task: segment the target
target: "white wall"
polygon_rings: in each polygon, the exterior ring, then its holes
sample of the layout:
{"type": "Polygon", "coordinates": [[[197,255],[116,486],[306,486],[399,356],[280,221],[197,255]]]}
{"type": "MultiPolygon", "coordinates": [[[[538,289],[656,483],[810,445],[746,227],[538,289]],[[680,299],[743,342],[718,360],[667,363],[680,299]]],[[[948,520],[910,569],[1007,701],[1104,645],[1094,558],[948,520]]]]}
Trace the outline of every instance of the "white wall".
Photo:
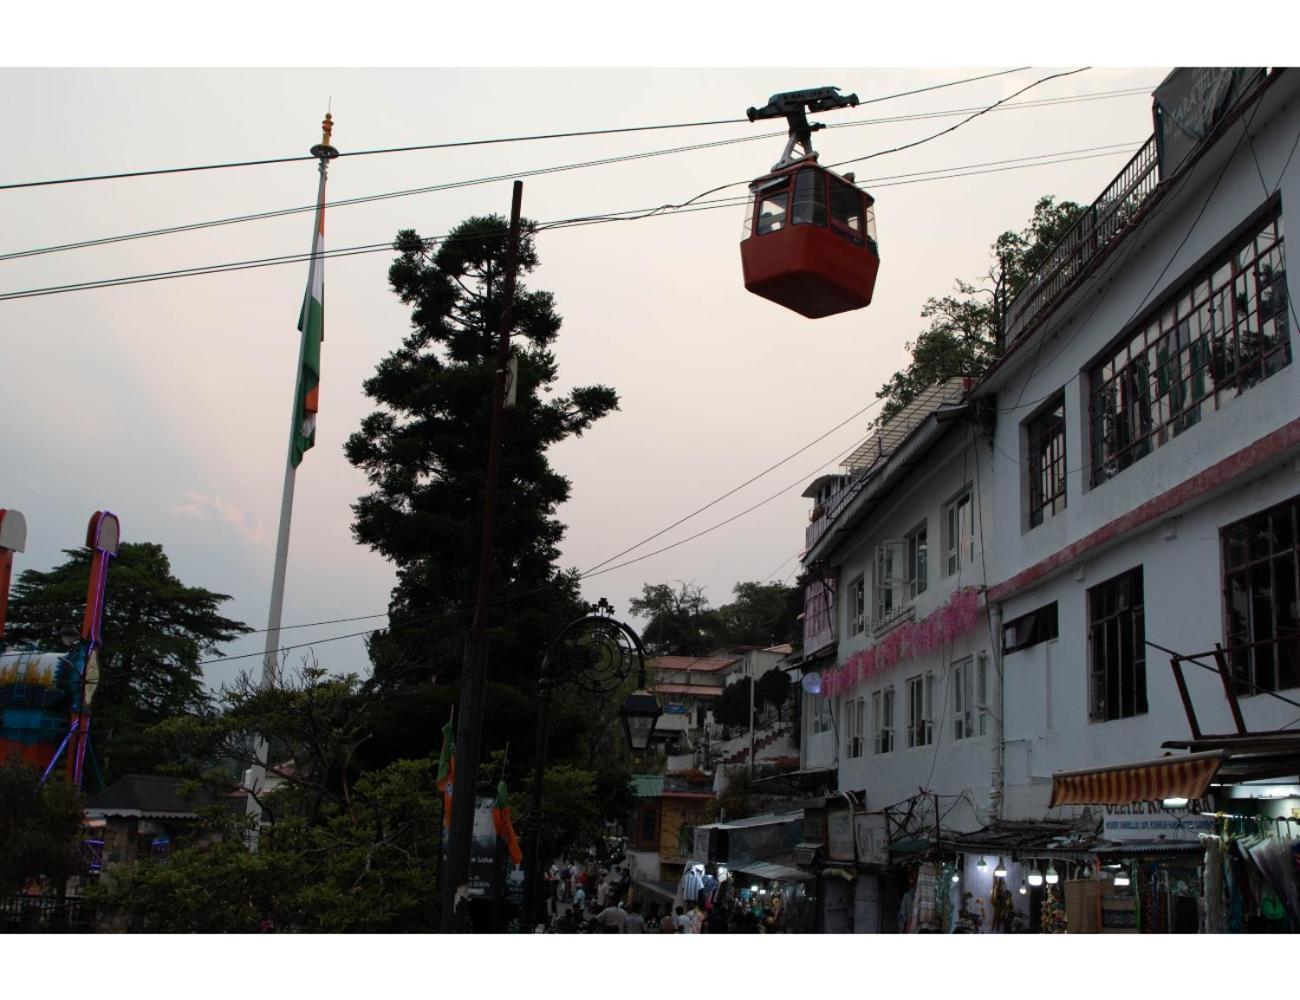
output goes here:
{"type": "MultiPolygon", "coordinates": [[[[847,696],[835,698],[835,717],[839,738],[839,788],[866,791],[866,808],[875,811],[910,798],[922,786],[939,795],[945,828],[969,830],[983,825],[992,768],[990,734],[954,741],[950,664],[969,656],[993,651],[985,621],[943,650],[899,663],[858,684],[847,696]],[[906,679],[930,670],[934,673],[934,740],[930,746],[906,748],[906,679]],[[894,750],[877,756],[873,751],[872,692],[892,686],[894,690],[894,750]],[[847,758],[844,703],[862,697],[866,709],[864,754],[859,758],[847,758]]],[[[904,479],[878,511],[834,553],[839,600],[839,662],[879,641],[870,628],[857,636],[849,636],[848,583],[863,572],[868,586],[868,617],[872,616],[873,598],[871,591],[876,547],[881,541],[901,539],[924,518],[927,526],[928,563],[927,589],[914,600],[915,620],[922,620],[946,602],[958,587],[984,584],[985,551],[977,528],[974,560],[952,575],[944,575],[943,508],[968,483],[976,491],[975,518],[987,517],[991,493],[986,470],[977,483],[974,453],[978,446],[972,445],[970,425],[962,423],[923,457],[919,471],[904,479]]]]}
{"type": "MultiPolygon", "coordinates": [[[[1300,157],[1282,172],[1300,127],[1300,109],[1293,95],[1285,108],[1262,111],[1252,128],[1259,168],[1244,142],[1210,198],[1210,190],[1226,156],[1205,169],[1150,223],[1102,281],[1103,295],[1090,294],[1051,321],[1053,334],[1039,347],[1031,344],[1009,382],[999,389],[995,451],[980,453],[994,483],[990,577],[1003,582],[1045,560],[1054,559],[1052,572],[1002,599],[1007,621],[1054,600],[1058,606],[1059,639],[1005,657],[1007,818],[1040,818],[1045,815],[1052,772],[1159,757],[1162,741],[1191,737],[1166,654],[1147,647],[1147,714],[1098,724],[1088,722],[1087,589],[1141,564],[1147,639],[1183,652],[1200,652],[1224,641],[1219,530],[1227,524],[1300,494],[1300,470],[1292,447],[1212,490],[1193,482],[1178,491],[1179,505],[1167,515],[1075,552],[1067,549],[1300,416],[1300,364],[1294,319],[1290,326],[1293,362],[1113,477],[1089,490],[1087,369],[1121,330],[1196,275],[1212,254],[1268,201],[1260,172],[1271,189],[1281,178],[1283,230],[1296,231],[1300,216],[1300,157]],[[1022,423],[1047,397],[1065,387],[1068,509],[1028,531],[1021,465],[1024,459],[1022,423]]],[[[1184,669],[1204,733],[1232,732],[1233,726],[1218,676],[1189,665],[1184,669]]],[[[1280,728],[1297,720],[1300,709],[1263,695],[1242,700],[1246,723],[1252,729],[1280,728]]],[[[1300,80],[1284,78],[1274,89],[1273,105],[1281,104],[1282,90],[1300,91],[1300,80]]],[[[1292,302],[1299,287],[1295,247],[1286,247],[1293,259],[1288,282],[1292,302]]],[[[1223,143],[1235,145],[1241,127],[1235,125],[1223,143]]]]}

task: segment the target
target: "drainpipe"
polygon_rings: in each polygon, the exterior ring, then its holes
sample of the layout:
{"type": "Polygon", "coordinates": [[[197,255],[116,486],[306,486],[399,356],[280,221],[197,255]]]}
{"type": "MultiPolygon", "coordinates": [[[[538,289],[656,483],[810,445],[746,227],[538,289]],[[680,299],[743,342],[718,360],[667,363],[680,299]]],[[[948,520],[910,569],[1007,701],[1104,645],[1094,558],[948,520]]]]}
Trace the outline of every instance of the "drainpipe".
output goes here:
{"type": "Polygon", "coordinates": [[[990,619],[992,631],[992,656],[994,669],[993,692],[991,749],[992,757],[990,803],[991,824],[996,824],[1002,818],[1005,783],[1005,741],[1004,718],[1005,692],[1002,645],[1003,627],[1003,606],[999,603],[992,608],[990,619]]]}

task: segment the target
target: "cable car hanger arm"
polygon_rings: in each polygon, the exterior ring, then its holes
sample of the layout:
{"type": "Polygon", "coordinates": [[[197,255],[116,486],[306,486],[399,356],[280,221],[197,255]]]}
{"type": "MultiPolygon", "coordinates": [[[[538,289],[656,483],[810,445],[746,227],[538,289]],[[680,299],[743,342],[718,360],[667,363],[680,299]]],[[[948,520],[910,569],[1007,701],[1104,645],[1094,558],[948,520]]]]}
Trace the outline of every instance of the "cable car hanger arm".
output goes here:
{"type": "Polygon", "coordinates": [[[747,109],[748,121],[784,117],[789,125],[789,138],[781,159],[771,169],[775,172],[807,159],[815,160],[817,155],[812,148],[811,132],[825,128],[821,123],[808,123],[807,112],[822,112],[857,106],[859,102],[856,94],[840,96],[838,87],[819,87],[773,95],[764,107],[747,109]],[[794,155],[795,146],[801,146],[804,152],[798,156],[794,155]]]}

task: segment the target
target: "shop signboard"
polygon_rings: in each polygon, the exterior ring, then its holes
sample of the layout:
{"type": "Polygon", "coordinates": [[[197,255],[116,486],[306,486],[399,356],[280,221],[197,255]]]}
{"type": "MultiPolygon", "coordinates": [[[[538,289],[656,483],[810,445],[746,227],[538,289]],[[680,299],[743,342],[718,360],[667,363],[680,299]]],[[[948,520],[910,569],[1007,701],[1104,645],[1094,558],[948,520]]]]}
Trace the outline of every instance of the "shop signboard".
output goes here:
{"type": "Polygon", "coordinates": [[[870,812],[854,816],[854,837],[857,854],[857,861],[862,864],[888,865],[889,861],[886,818],[884,812],[870,812]]]}
{"type": "Polygon", "coordinates": [[[851,862],[854,860],[854,827],[852,815],[847,809],[828,813],[826,826],[827,830],[827,856],[830,860],[851,862]]]}
{"type": "Polygon", "coordinates": [[[679,701],[668,701],[663,706],[663,711],[667,714],[684,714],[688,711],[685,704],[679,701]]]}
{"type": "Polygon", "coordinates": [[[1180,67],[1169,74],[1154,92],[1154,116],[1161,180],[1170,177],[1226,113],[1233,107],[1259,76],[1261,68],[1227,67],[1180,67]]]}
{"type": "Polygon", "coordinates": [[[1122,806],[1105,806],[1103,838],[1110,841],[1196,841],[1201,834],[1212,834],[1214,830],[1213,818],[1199,814],[1207,809],[1202,802],[1193,800],[1184,808],[1167,808],[1158,802],[1136,802],[1122,806]]]}
{"type": "Polygon", "coordinates": [[[470,895],[476,898],[492,899],[495,895],[495,874],[498,844],[498,837],[492,818],[492,809],[496,798],[492,796],[480,795],[476,797],[468,883],[470,895]]]}

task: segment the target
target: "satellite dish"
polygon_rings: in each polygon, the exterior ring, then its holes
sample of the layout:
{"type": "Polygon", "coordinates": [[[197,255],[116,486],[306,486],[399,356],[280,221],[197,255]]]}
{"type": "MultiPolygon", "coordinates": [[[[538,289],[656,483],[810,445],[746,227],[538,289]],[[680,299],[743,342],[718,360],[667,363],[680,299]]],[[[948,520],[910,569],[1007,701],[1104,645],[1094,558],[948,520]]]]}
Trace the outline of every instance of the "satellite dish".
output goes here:
{"type": "Polygon", "coordinates": [[[806,693],[814,695],[820,694],[821,690],[821,679],[819,673],[814,672],[804,675],[801,681],[801,686],[806,693]]]}

